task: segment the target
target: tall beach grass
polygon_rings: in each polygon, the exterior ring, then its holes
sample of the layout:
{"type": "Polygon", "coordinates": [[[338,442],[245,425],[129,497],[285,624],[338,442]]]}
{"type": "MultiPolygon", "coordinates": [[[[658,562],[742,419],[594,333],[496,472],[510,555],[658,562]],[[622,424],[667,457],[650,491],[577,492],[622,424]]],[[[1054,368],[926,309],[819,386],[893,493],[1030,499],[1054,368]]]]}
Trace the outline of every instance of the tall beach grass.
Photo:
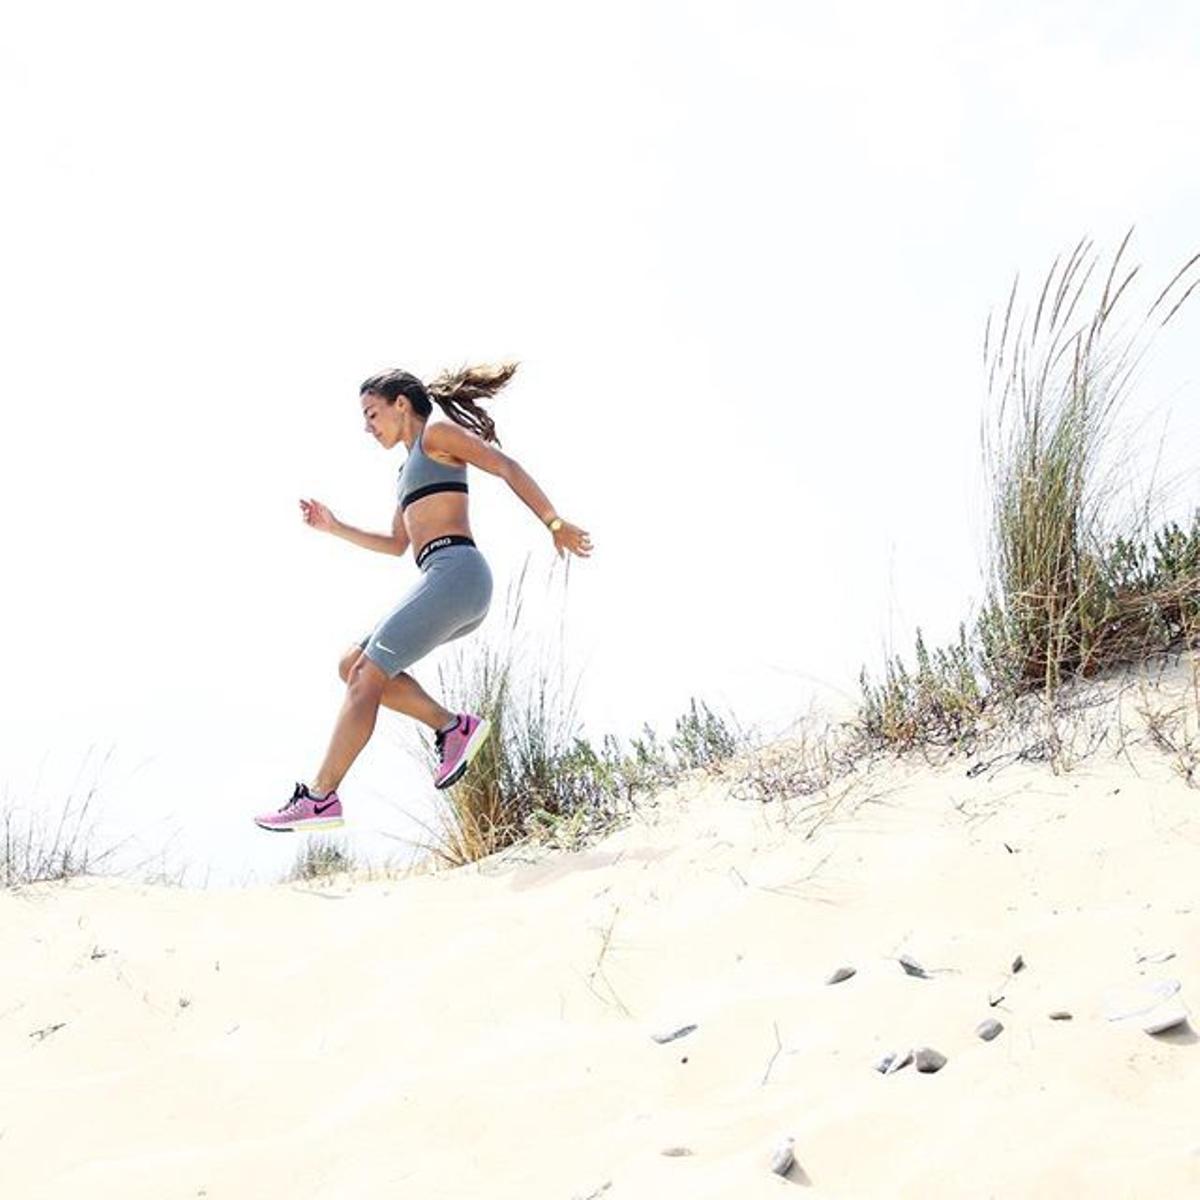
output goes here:
{"type": "Polygon", "coordinates": [[[93,782],[82,784],[83,775],[92,758],[90,750],[73,787],[56,812],[47,811],[40,805],[20,804],[7,794],[0,798],[0,887],[15,888],[37,883],[63,881],[80,876],[99,873],[108,868],[121,848],[120,844],[106,844],[99,841],[98,824],[99,776],[108,762],[111,752],[95,767],[93,782]]]}
{"type": "Polygon", "coordinates": [[[983,344],[987,394],[981,441],[989,490],[990,528],[985,594],[980,610],[950,646],[929,650],[918,630],[914,667],[892,658],[877,684],[864,671],[858,726],[868,742],[902,749],[921,744],[958,744],[977,735],[986,722],[1033,692],[1052,704],[1064,683],[1089,677],[1193,640],[1200,623],[1200,513],[1154,526],[1158,498],[1148,482],[1127,501],[1127,447],[1116,443],[1122,414],[1154,337],[1174,319],[1200,282],[1200,254],[1189,259],[1141,312],[1127,318],[1140,268],[1126,261],[1132,230],[1106,265],[1086,238],[1055,262],[1029,303],[1022,304],[1019,280],[1014,283],[999,321],[989,320],[983,344]]]}

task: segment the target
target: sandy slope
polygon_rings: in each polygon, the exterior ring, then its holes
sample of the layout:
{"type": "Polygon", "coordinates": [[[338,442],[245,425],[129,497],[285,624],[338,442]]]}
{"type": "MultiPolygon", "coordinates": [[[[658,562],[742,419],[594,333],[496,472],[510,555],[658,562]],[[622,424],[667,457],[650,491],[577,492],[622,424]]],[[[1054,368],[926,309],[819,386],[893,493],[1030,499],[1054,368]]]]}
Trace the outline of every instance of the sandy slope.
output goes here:
{"type": "Polygon", "coordinates": [[[1183,1000],[1200,997],[1200,797],[1148,751],[1131,760],[1098,756],[1065,777],[1024,764],[967,779],[961,766],[876,770],[843,816],[809,840],[783,807],[731,802],[719,782],[657,810],[587,853],[490,862],[477,869],[396,881],[203,894],[90,880],[0,896],[0,1194],[6,1197],[148,1198],[306,1197],[745,1198],[813,1193],[836,1197],[1179,1197],[1200,1194],[1200,1046],[1190,1028],[1158,1038],[1104,1019],[1112,988],[1166,976],[1181,979],[1183,1000]],[[878,1075],[872,1064],[887,1048],[926,1044],[949,1056],[941,1073],[878,1075]],[[794,1136],[799,1167],[787,1181],[769,1174],[770,1151],[783,1135],[794,1136]],[[1018,952],[1028,963],[993,1010],[986,1002],[1018,952]],[[1006,1027],[994,1043],[975,1038],[976,1023],[994,1014],[1006,1027]],[[909,978],[893,957],[906,952],[923,962],[932,978],[909,978]],[[659,1045],[649,1035],[692,1022],[692,1035],[659,1045]],[[828,987],[824,978],[841,963],[858,967],[852,980],[828,987]],[[1175,951],[1166,963],[1137,963],[1138,954],[1175,951]]]}

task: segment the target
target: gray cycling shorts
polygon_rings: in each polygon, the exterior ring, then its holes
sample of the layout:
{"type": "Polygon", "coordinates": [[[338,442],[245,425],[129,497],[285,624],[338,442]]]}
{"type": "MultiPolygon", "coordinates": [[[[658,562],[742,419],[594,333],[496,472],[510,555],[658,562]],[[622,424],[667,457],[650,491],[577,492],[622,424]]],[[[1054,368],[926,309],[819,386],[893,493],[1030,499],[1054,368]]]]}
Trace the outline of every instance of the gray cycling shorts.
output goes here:
{"type": "Polygon", "coordinates": [[[429,554],[420,567],[421,577],[414,587],[360,644],[366,656],[392,678],[439,646],[474,631],[486,617],[492,594],[492,575],[485,559],[474,545],[448,545],[429,554]]]}

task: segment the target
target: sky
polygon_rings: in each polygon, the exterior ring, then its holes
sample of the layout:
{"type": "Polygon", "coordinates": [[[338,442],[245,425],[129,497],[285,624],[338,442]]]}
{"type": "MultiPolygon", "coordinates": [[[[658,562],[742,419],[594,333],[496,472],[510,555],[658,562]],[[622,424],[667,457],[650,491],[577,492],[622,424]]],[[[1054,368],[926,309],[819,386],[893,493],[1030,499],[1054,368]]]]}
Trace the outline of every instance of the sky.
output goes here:
{"type": "MultiPolygon", "coordinates": [[[[565,577],[543,528],[498,479],[472,477],[472,527],[497,576],[497,599],[479,640],[503,634],[505,590],[526,568],[528,645],[559,646],[589,734],[669,727],[694,695],[771,737],[816,705],[853,705],[859,671],[909,647],[918,625],[932,641],[950,636],[980,598],[988,522],[978,435],[985,402],[982,332],[1018,275],[1028,287],[1083,236],[1108,258],[1132,225],[1149,298],[1200,246],[1200,10],[1185,2],[850,3],[557,3],[106,4],[45,1],[9,6],[0,43],[0,321],[0,551],[7,581],[0,632],[0,801],[52,813],[94,785],[104,834],[134,860],[209,886],[278,878],[298,840],[259,833],[249,822],[316,770],[341,699],[337,660],[410,586],[415,567],[315,533],[299,521],[298,497],[317,497],[352,525],[386,530],[403,449],[385,453],[363,433],[356,387],[367,375],[398,365],[425,377],[468,361],[520,360],[519,374],[492,407],[503,444],[597,547],[565,577]]],[[[1157,340],[1136,384],[1129,445],[1154,461],[1175,512],[1199,504],[1198,311],[1185,310],[1157,340]]],[[[343,788],[352,847],[365,858],[402,851],[436,800],[403,719],[388,713],[343,788]]],[[[413,669],[430,686],[445,654],[413,669]]]]}

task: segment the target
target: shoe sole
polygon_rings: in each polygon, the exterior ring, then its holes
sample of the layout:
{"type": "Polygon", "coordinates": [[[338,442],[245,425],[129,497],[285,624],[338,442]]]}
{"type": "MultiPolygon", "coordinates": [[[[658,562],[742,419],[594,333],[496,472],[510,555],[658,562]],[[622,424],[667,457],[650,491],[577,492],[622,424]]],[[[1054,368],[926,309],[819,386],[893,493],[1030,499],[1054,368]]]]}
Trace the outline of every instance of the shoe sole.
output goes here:
{"type": "Polygon", "coordinates": [[[452,786],[460,780],[490,733],[490,724],[485,718],[479,724],[469,739],[459,762],[450,774],[440,782],[435,781],[434,787],[441,791],[452,786]]]}
{"type": "Polygon", "coordinates": [[[289,824],[264,824],[255,820],[256,825],[262,829],[273,832],[320,831],[341,828],[344,824],[344,818],[332,818],[328,819],[311,819],[289,824]]]}

